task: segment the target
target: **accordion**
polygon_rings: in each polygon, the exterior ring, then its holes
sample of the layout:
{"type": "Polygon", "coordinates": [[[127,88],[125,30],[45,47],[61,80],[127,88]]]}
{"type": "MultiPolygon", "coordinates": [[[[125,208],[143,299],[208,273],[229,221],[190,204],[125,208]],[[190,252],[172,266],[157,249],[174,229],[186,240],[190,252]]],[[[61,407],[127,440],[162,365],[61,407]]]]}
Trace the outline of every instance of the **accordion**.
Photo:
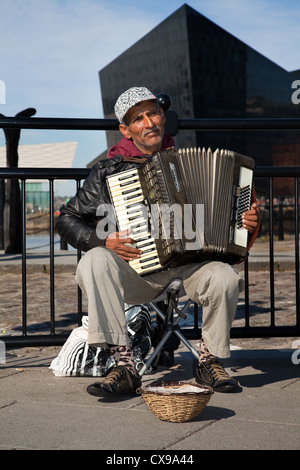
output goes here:
{"type": "Polygon", "coordinates": [[[123,171],[106,177],[107,183],[119,231],[131,229],[130,235],[136,242],[136,247],[143,251],[139,258],[128,263],[141,275],[176,266],[208,260],[217,260],[234,264],[247,257],[248,231],[242,227],[242,213],[250,208],[254,165],[253,159],[229,150],[193,149],[172,149],[156,153],[138,168],[123,171]]]}

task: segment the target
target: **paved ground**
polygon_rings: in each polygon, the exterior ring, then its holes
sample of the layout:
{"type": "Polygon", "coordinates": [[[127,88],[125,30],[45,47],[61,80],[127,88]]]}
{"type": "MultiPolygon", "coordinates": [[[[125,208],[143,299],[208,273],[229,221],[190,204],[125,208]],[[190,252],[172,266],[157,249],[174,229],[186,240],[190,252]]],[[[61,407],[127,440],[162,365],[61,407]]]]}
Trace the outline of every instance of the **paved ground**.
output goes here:
{"type": "MultiPolygon", "coordinates": [[[[149,460],[153,455],[185,452],[186,456],[192,456],[197,466],[202,462],[201,450],[299,450],[300,414],[300,394],[299,365],[292,364],[292,350],[232,350],[232,357],[224,362],[227,370],[240,381],[243,391],[237,394],[214,393],[206,408],[194,420],[182,423],[161,422],[149,409],[141,396],[111,400],[99,399],[86,393],[86,387],[96,380],[84,377],[72,378],[56,377],[48,368],[52,358],[57,354],[57,347],[12,350],[8,352],[7,363],[0,368],[1,395],[0,400],[0,450],[18,449],[33,450],[103,450],[102,454],[97,457],[97,462],[104,463],[115,455],[129,455],[149,460]],[[147,450],[147,455],[140,450],[147,450]]],[[[143,377],[143,386],[158,380],[181,380],[194,381],[193,370],[194,362],[190,353],[182,347],[176,353],[174,367],[143,377]]]]}
{"type": "MultiPolygon", "coordinates": [[[[148,408],[141,396],[111,401],[96,398],[86,394],[86,386],[95,380],[86,377],[70,378],[55,377],[49,367],[52,359],[58,354],[60,347],[11,348],[6,350],[5,361],[0,367],[0,449],[68,449],[72,450],[97,449],[105,451],[102,458],[104,463],[115,455],[124,456],[126,450],[134,456],[150,460],[152,454],[184,451],[188,455],[192,454],[195,462],[200,464],[200,450],[231,449],[299,449],[300,413],[300,378],[299,350],[291,349],[292,343],[300,338],[232,339],[232,357],[223,361],[227,370],[240,381],[243,391],[237,394],[214,394],[207,406],[198,417],[186,423],[173,423],[160,421],[148,408]],[[141,449],[148,450],[151,454],[140,454],[141,449]]],[[[43,333],[49,330],[49,273],[45,255],[34,255],[34,260],[39,262],[29,264],[27,278],[27,299],[29,332],[43,333]]],[[[0,331],[4,334],[15,334],[20,331],[22,304],[20,260],[11,261],[2,256],[0,268],[0,331]]],[[[55,272],[55,303],[57,323],[57,333],[70,331],[76,326],[77,288],[74,279],[74,255],[65,253],[57,261],[55,272]]],[[[275,258],[281,262],[275,274],[275,292],[276,320],[279,324],[292,325],[295,320],[295,273],[293,269],[293,245],[290,241],[281,252],[278,248],[275,258]]],[[[261,269],[261,263],[267,263],[267,252],[264,244],[258,244],[252,256],[249,275],[250,285],[251,325],[264,325],[269,323],[269,272],[261,269]]],[[[175,366],[166,370],[160,369],[155,373],[143,376],[143,385],[156,380],[183,380],[194,381],[195,360],[189,351],[181,345],[175,355],[175,366]]],[[[243,326],[243,295],[241,295],[234,326],[243,326]]],[[[82,307],[86,309],[85,299],[82,307]]]]}

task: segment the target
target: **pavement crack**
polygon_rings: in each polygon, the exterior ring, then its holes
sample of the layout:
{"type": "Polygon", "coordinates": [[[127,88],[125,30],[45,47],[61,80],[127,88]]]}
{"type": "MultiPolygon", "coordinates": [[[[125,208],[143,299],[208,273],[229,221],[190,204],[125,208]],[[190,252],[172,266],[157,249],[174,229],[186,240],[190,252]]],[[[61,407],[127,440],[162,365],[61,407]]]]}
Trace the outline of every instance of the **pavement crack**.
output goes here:
{"type": "Polygon", "coordinates": [[[299,378],[295,378],[297,379],[293,380],[287,384],[281,387],[282,390],[286,388],[288,388],[292,385],[296,383],[300,380],[299,378]]]}
{"type": "Polygon", "coordinates": [[[181,442],[183,442],[190,437],[195,434],[204,430],[208,427],[212,425],[216,422],[223,418],[221,418],[219,419],[211,420],[211,421],[207,423],[199,429],[197,429],[194,431],[192,431],[185,436],[181,438],[176,441],[172,442],[172,444],[167,446],[168,447],[165,447],[161,450],[167,450],[181,442]]]}
{"type": "Polygon", "coordinates": [[[17,403],[17,401],[15,400],[10,403],[4,404],[6,405],[2,405],[1,404],[0,409],[3,409],[11,406],[17,403]]]}

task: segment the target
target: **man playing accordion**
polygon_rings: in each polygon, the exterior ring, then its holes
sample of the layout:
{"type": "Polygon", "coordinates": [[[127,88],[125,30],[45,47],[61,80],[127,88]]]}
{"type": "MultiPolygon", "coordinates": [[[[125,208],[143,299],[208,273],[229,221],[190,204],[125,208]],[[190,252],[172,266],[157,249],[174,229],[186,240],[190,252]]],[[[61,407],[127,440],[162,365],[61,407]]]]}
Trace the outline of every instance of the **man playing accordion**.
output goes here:
{"type": "MultiPolygon", "coordinates": [[[[164,134],[165,115],[155,95],[143,87],[133,87],[121,94],[115,105],[115,113],[119,121],[119,128],[123,136],[122,140],[108,152],[108,159],[95,164],[83,185],[62,211],[57,223],[57,229],[60,236],[73,246],[86,252],[78,264],[76,275],[77,282],[88,299],[88,341],[90,345],[109,349],[115,360],[115,366],[102,378],[87,389],[90,394],[98,396],[109,396],[133,393],[140,385],[141,379],[135,368],[132,352],[130,348],[124,312],[124,303],[135,304],[145,303],[154,299],[167,283],[174,278],[181,278],[187,295],[193,301],[202,306],[202,336],[199,349],[199,360],[196,369],[196,381],[201,384],[211,386],[215,391],[226,392],[236,391],[240,388],[238,383],[225,371],[219,359],[230,356],[230,330],[236,311],[239,294],[244,289],[244,284],[237,271],[229,263],[213,260],[206,260],[169,268],[141,276],[128,263],[139,258],[142,251],[134,245],[135,241],[127,231],[119,231],[108,232],[106,238],[97,236],[97,209],[100,204],[109,204],[110,200],[106,180],[109,176],[128,169],[137,168],[148,158],[158,152],[174,146],[172,138],[164,134]]],[[[242,221],[243,227],[249,232],[248,249],[252,245],[259,227],[259,215],[255,198],[252,194],[251,208],[243,214],[242,221]]]]}

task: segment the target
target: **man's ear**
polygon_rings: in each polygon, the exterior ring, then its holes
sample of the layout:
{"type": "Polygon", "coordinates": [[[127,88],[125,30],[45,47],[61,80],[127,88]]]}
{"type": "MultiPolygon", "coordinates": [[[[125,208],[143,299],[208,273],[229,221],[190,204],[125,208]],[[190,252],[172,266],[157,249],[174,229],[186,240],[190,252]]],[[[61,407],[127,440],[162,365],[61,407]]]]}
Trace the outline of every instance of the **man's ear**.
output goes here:
{"type": "Polygon", "coordinates": [[[130,135],[130,133],[126,125],[122,124],[119,124],[119,129],[123,136],[127,138],[128,140],[131,136],[130,135]]]}

